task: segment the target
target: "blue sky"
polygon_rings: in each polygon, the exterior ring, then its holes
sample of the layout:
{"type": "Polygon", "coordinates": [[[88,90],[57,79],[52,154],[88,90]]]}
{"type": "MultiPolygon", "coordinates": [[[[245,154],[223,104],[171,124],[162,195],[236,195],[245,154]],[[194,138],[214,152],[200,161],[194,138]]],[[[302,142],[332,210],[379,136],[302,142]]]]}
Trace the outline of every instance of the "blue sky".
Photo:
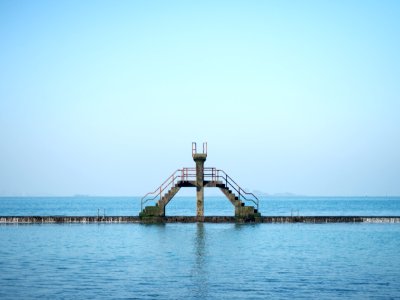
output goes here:
{"type": "Polygon", "coordinates": [[[141,195],[153,189],[174,170],[183,166],[192,166],[191,141],[208,141],[209,153],[206,165],[224,169],[246,188],[270,193],[287,192],[310,195],[400,195],[400,3],[395,1],[6,1],[0,0],[0,195],[69,195],[79,193],[97,195],[141,195]]]}

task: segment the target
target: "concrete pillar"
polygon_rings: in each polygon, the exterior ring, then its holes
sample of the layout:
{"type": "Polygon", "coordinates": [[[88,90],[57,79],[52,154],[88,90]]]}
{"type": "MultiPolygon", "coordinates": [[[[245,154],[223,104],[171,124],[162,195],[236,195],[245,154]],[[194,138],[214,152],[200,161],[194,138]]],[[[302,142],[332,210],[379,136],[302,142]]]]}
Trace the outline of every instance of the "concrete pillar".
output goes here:
{"type": "Polygon", "coordinates": [[[193,154],[193,158],[196,164],[196,187],[197,209],[197,221],[201,221],[200,222],[204,221],[204,163],[206,159],[207,155],[208,154],[201,153],[203,154],[193,154]]]}

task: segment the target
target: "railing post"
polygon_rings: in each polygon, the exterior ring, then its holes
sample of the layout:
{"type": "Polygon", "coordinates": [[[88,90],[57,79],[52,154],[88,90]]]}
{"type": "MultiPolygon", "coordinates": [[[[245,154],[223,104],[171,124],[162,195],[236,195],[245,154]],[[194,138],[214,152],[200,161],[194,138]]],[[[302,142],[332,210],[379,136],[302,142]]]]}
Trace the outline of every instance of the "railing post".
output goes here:
{"type": "Polygon", "coordinates": [[[161,194],[162,190],[161,189],[161,185],[160,188],[160,201],[162,199],[161,194]]]}
{"type": "Polygon", "coordinates": [[[225,178],[226,184],[225,183],[226,187],[228,187],[227,180],[228,182],[227,178],[227,174],[225,174],[225,178]]]}
{"type": "Polygon", "coordinates": [[[197,153],[197,147],[196,142],[192,142],[192,156],[197,153]]]}
{"type": "Polygon", "coordinates": [[[206,154],[207,154],[207,142],[203,142],[203,153],[206,154]]]}

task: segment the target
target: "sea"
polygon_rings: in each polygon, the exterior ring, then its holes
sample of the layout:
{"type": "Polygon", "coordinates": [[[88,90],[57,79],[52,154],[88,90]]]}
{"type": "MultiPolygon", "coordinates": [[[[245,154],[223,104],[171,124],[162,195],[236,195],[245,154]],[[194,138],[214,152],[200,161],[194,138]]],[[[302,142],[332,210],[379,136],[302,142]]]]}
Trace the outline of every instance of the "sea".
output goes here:
{"type": "MultiPolygon", "coordinates": [[[[165,224],[0,224],[0,299],[232,299],[400,299],[400,223],[372,224],[361,223],[331,224],[224,224],[198,223],[186,224],[165,224]]],[[[400,216],[400,197],[265,197],[260,199],[260,213],[269,216],[311,215],[330,216],[400,216]]],[[[74,197],[0,197],[0,216],[95,215],[119,216],[137,215],[141,208],[140,197],[95,197],[78,196],[74,197]]],[[[167,207],[167,215],[195,215],[195,197],[175,197],[167,207]]],[[[205,215],[233,215],[233,207],[224,197],[205,197],[205,215]]]]}

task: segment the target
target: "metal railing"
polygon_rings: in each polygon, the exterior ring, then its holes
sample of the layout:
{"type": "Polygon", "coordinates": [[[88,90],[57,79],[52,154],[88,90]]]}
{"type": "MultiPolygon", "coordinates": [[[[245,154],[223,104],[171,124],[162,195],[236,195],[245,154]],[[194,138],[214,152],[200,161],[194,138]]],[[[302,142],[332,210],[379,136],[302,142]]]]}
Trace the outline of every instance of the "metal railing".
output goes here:
{"type": "MultiPolygon", "coordinates": [[[[204,181],[211,181],[216,183],[223,184],[230,189],[235,193],[239,200],[243,201],[252,202],[256,206],[257,210],[259,206],[259,200],[252,192],[248,192],[243,189],[224,171],[219,169],[213,168],[203,168],[204,181]]],[[[143,210],[143,205],[148,202],[158,199],[161,200],[164,195],[173,187],[174,187],[176,183],[180,183],[186,181],[196,180],[196,168],[181,168],[183,169],[178,169],[173,173],[156,189],[152,192],[147,193],[141,200],[141,210],[143,210]]]]}
{"type": "Polygon", "coordinates": [[[224,183],[226,187],[230,188],[237,193],[236,195],[238,196],[239,200],[242,200],[254,203],[256,207],[258,211],[259,207],[259,200],[253,193],[249,192],[246,191],[237,184],[225,171],[218,169],[216,169],[216,175],[217,181],[222,181],[222,183],[224,183]]]}
{"type": "Polygon", "coordinates": [[[168,191],[171,185],[172,188],[176,181],[177,183],[179,178],[183,178],[185,172],[184,170],[185,168],[181,169],[178,169],[173,173],[157,188],[152,192],[147,193],[141,200],[141,210],[143,210],[143,205],[149,201],[156,200],[154,199],[159,198],[161,201],[164,192],[168,187],[168,191]]]}
{"type": "MultiPolygon", "coordinates": [[[[196,153],[197,155],[197,146],[196,142],[192,142],[192,155],[193,157],[196,153]]],[[[207,154],[208,149],[207,148],[207,142],[203,142],[203,152],[200,154],[207,154]]]]}

